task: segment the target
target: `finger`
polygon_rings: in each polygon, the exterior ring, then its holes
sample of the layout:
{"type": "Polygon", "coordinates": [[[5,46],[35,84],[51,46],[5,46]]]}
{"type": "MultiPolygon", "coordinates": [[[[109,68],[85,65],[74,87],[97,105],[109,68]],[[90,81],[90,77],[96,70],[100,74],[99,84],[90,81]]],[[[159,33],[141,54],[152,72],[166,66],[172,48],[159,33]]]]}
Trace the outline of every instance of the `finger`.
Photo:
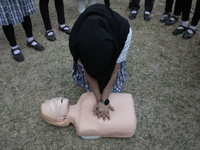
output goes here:
{"type": "Polygon", "coordinates": [[[110,110],[114,111],[115,109],[110,105],[108,106],[110,110]]]}
{"type": "Polygon", "coordinates": [[[96,104],[93,109],[94,112],[97,108],[96,104]]]}
{"type": "Polygon", "coordinates": [[[102,117],[101,116],[101,112],[98,112],[98,118],[102,117]]]}
{"type": "Polygon", "coordinates": [[[106,115],[104,115],[102,116],[104,121],[106,120],[106,115]]]}
{"type": "Polygon", "coordinates": [[[110,120],[110,111],[109,111],[106,117],[107,117],[108,120],[110,120]]]}
{"type": "Polygon", "coordinates": [[[95,116],[97,116],[97,110],[95,110],[94,113],[95,116]]]}

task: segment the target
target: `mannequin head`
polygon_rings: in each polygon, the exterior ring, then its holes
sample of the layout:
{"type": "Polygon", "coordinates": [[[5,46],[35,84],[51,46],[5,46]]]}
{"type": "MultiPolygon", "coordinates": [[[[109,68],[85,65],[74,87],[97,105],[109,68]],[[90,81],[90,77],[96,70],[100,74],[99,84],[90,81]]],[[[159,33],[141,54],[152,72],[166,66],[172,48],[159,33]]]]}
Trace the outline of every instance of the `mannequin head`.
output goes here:
{"type": "Polygon", "coordinates": [[[46,100],[41,106],[41,112],[43,119],[48,123],[57,126],[64,127],[69,125],[70,123],[68,119],[66,117],[68,113],[69,109],[69,100],[65,98],[59,97],[58,98],[54,98],[50,100],[46,100]]]}

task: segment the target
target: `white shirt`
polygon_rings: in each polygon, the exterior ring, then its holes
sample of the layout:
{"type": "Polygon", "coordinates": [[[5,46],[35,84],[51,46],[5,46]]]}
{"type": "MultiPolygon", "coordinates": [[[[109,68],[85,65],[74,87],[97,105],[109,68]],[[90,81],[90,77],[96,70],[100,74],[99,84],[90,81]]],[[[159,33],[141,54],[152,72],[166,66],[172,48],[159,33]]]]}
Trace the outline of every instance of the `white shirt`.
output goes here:
{"type": "Polygon", "coordinates": [[[117,63],[121,63],[121,62],[125,61],[127,56],[128,50],[129,49],[132,38],[132,30],[133,29],[129,28],[129,33],[127,37],[126,41],[124,45],[124,47],[122,51],[117,60],[117,63]]]}

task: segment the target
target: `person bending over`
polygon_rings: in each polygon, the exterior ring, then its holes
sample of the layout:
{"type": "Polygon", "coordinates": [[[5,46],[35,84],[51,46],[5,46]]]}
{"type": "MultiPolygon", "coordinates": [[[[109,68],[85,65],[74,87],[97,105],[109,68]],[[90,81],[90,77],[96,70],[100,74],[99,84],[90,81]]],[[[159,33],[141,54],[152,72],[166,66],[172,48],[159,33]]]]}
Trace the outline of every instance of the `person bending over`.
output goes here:
{"type": "Polygon", "coordinates": [[[75,23],[72,29],[69,39],[69,47],[74,61],[73,65],[72,76],[75,82],[79,85],[84,87],[88,91],[93,91],[96,99],[96,103],[94,106],[94,112],[99,118],[110,119],[109,113],[109,109],[114,110],[114,109],[108,99],[110,93],[118,93],[122,90],[122,86],[126,78],[126,58],[131,41],[132,31],[129,24],[127,20],[114,11],[109,7],[102,4],[94,4],[86,9],[78,18],[75,23]]]}

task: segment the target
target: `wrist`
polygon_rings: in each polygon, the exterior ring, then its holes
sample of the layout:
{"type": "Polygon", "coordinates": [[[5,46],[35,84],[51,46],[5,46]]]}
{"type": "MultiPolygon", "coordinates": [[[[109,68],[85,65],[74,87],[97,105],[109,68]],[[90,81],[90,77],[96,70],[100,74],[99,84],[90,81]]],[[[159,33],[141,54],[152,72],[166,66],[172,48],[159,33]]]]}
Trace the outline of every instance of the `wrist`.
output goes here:
{"type": "Polygon", "coordinates": [[[109,106],[110,100],[108,99],[102,99],[98,102],[100,102],[107,106],[108,104],[109,106]]]}

